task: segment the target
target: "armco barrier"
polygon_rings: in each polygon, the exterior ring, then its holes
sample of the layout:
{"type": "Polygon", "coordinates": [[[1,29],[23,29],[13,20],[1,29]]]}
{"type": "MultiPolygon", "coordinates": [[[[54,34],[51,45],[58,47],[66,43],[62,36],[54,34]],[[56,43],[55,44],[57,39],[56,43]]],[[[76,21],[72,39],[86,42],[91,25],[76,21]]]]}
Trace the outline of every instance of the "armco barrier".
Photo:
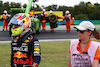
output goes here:
{"type": "Polygon", "coordinates": [[[83,21],[90,21],[92,23],[94,22],[91,20],[79,20],[79,24],[83,21]]]}
{"type": "MultiPolygon", "coordinates": [[[[100,20],[86,20],[87,21],[89,21],[93,23],[95,25],[100,24],[100,20]]],[[[85,20],[80,20],[79,19],[79,24],[83,21],[85,21],[85,20]]]]}
{"type": "MultiPolygon", "coordinates": [[[[96,24],[100,24],[100,20],[75,20],[74,23],[76,25],[80,24],[82,21],[89,21],[96,25],[96,24]]],[[[63,21],[59,21],[57,22],[59,26],[60,25],[65,25],[66,23],[64,19],[63,21]]],[[[71,22],[72,22],[72,21],[71,20],[71,22]]]]}
{"type": "MultiPolygon", "coordinates": [[[[100,24],[100,20],[86,20],[89,21],[96,25],[96,24],[100,24]]],[[[63,21],[59,21],[57,22],[59,26],[60,25],[65,25],[66,23],[64,19],[63,21]]],[[[75,19],[74,24],[77,25],[81,22],[85,20],[76,20],[75,19]]],[[[3,26],[3,21],[0,21],[0,26],[3,26]]],[[[47,21],[46,25],[50,25],[49,21],[48,23],[47,21]]]]}
{"type": "Polygon", "coordinates": [[[100,20],[92,20],[93,24],[100,24],[100,20]]]}
{"type": "Polygon", "coordinates": [[[3,26],[3,21],[0,21],[0,26],[3,26]]]}
{"type": "MultiPolygon", "coordinates": [[[[57,22],[59,26],[60,25],[65,25],[66,23],[66,21],[64,19],[63,21],[59,21],[57,22]]],[[[79,23],[79,20],[75,20],[74,23],[76,25],[80,24],[79,23]]],[[[72,21],[71,20],[71,22],[72,22],[72,21]]]]}

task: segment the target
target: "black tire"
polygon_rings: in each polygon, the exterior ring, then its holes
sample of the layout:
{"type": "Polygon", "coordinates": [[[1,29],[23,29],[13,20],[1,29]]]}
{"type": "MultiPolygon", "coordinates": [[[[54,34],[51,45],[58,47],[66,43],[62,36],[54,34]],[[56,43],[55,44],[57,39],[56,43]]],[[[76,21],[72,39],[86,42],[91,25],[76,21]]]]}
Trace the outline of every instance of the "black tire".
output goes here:
{"type": "Polygon", "coordinates": [[[53,14],[52,13],[49,17],[50,22],[54,23],[57,22],[57,16],[53,14]]]}
{"type": "Polygon", "coordinates": [[[57,28],[58,27],[58,23],[57,22],[51,23],[53,22],[50,22],[50,26],[53,28],[57,28]]]}

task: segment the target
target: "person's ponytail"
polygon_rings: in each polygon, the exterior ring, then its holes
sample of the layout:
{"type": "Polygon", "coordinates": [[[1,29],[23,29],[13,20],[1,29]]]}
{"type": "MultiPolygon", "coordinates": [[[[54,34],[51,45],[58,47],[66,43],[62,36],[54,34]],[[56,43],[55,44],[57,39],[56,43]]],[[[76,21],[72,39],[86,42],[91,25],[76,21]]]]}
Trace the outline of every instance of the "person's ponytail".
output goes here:
{"type": "Polygon", "coordinates": [[[93,36],[97,39],[100,39],[100,33],[99,32],[95,27],[94,31],[92,31],[93,36]]]}

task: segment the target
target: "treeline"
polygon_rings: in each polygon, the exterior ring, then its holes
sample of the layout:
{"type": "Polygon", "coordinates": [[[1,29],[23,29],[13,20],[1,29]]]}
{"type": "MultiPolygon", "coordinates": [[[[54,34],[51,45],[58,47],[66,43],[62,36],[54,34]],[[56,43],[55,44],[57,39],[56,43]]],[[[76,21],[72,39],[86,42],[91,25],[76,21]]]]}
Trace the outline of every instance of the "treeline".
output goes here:
{"type": "MultiPolygon", "coordinates": [[[[45,7],[44,5],[40,6],[37,4],[32,6],[31,9],[32,10],[38,11],[42,11],[43,7],[44,8],[48,11],[52,9],[54,11],[63,11],[63,16],[65,14],[66,10],[69,10],[72,15],[72,17],[73,15],[75,19],[78,20],[100,20],[100,4],[97,3],[91,4],[91,2],[85,2],[87,3],[83,2],[80,2],[79,5],[75,5],[74,7],[62,6],[55,5],[55,4],[48,6],[45,7]]],[[[10,8],[22,8],[20,7],[26,8],[27,4],[21,5],[21,3],[10,2],[12,3],[7,2],[3,3],[3,1],[0,1],[0,13],[3,13],[4,10],[8,10],[6,11],[10,12],[10,8]]]]}

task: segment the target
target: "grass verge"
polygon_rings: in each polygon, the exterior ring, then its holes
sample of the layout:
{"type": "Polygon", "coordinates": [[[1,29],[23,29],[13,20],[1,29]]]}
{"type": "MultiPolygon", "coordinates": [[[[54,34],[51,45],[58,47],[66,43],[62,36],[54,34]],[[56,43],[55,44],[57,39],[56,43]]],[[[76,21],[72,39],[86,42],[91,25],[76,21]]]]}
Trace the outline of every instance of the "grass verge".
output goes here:
{"type": "MultiPolygon", "coordinates": [[[[41,61],[39,67],[67,67],[67,66],[69,59],[69,54],[68,50],[70,46],[70,41],[49,41],[45,42],[40,42],[41,50],[41,61]]],[[[11,51],[11,47],[10,43],[0,43],[0,67],[10,67],[10,63],[11,51]]],[[[99,42],[100,42],[100,40],[94,40],[99,42]]]]}
{"type": "MultiPolygon", "coordinates": [[[[71,42],[67,41],[49,41],[47,42],[40,42],[41,50],[41,61],[39,67],[66,67],[68,63],[69,57],[68,48],[69,50],[69,43],[71,42]]],[[[11,47],[10,43],[0,43],[0,67],[10,67],[10,63],[11,51],[11,47]]]]}

